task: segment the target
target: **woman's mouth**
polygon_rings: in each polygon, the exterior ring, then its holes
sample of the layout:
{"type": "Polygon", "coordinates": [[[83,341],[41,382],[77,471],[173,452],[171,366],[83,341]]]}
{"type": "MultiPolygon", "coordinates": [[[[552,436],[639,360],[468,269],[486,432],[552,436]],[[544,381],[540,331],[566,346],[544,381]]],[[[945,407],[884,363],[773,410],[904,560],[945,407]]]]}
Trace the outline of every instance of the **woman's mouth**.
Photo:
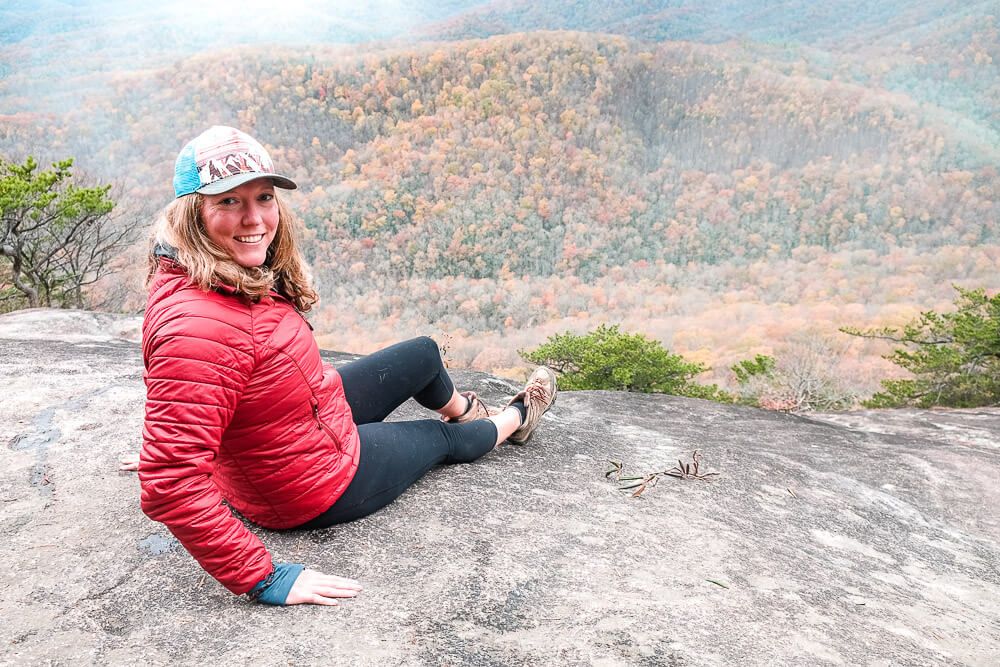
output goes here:
{"type": "Polygon", "coordinates": [[[251,244],[256,243],[260,241],[264,238],[264,234],[256,234],[258,235],[242,236],[234,237],[237,242],[251,244]]]}

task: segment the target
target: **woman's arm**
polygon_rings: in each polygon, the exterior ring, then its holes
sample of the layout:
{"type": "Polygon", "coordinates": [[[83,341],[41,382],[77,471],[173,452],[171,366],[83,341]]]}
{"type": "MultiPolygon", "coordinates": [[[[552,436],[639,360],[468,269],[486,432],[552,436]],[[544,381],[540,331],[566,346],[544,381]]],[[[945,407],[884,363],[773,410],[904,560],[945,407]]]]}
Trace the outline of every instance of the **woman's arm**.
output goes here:
{"type": "Polygon", "coordinates": [[[244,594],[273,571],[272,559],[261,541],[240,522],[222,502],[221,494],[210,479],[222,434],[229,423],[253,367],[253,348],[248,335],[242,336],[229,331],[224,339],[216,333],[221,324],[209,321],[183,326],[173,319],[144,344],[147,392],[146,411],[139,467],[142,509],[151,519],[164,523],[207,572],[234,593],[244,594]]]}
{"type": "Polygon", "coordinates": [[[138,468],[142,492],[142,510],[152,519],[163,522],[207,572],[235,594],[251,593],[251,597],[270,604],[336,604],[335,598],[354,597],[362,588],[355,580],[329,576],[294,565],[273,562],[262,542],[223,504],[221,494],[210,478],[224,431],[230,422],[256,363],[251,336],[231,325],[206,318],[183,316],[168,320],[145,338],[143,348],[147,396],[142,448],[137,465],[132,459],[122,459],[122,470],[138,468]]]}

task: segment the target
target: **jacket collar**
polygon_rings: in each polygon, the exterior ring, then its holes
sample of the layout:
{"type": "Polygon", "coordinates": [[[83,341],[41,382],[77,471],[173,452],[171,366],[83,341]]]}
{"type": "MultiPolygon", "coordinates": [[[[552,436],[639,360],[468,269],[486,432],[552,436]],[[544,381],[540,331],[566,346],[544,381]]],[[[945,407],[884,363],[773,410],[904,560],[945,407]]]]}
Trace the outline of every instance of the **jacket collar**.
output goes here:
{"type": "MultiPolygon", "coordinates": [[[[153,255],[158,258],[161,268],[178,272],[186,273],[185,268],[178,262],[178,252],[176,248],[164,242],[157,242],[153,250],[153,255]]],[[[243,296],[233,286],[222,283],[214,283],[211,290],[224,294],[238,296],[243,296]]],[[[269,296],[273,299],[279,299],[285,301],[290,301],[276,289],[270,289],[269,296]]]]}
{"type": "Polygon", "coordinates": [[[157,242],[153,249],[153,253],[154,257],[168,259],[175,263],[178,263],[178,258],[177,249],[170,245],[162,242],[157,242]]]}

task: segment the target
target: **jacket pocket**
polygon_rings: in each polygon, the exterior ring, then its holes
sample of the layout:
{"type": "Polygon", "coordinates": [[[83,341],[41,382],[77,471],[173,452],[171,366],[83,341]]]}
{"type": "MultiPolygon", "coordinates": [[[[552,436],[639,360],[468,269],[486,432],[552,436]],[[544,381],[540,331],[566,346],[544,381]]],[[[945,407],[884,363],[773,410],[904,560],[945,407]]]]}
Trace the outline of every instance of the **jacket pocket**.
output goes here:
{"type": "Polygon", "coordinates": [[[319,413],[319,402],[314,396],[310,398],[310,405],[313,418],[318,430],[324,431],[333,443],[337,451],[342,453],[343,451],[340,440],[334,433],[332,429],[326,424],[322,420],[319,413]]]}

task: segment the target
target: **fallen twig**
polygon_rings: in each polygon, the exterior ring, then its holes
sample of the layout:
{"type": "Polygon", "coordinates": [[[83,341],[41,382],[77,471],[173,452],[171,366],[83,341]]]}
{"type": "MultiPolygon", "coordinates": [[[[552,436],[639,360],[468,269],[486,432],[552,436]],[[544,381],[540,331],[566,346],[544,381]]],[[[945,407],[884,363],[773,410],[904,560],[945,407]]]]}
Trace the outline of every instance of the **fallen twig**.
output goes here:
{"type": "Polygon", "coordinates": [[[685,463],[678,459],[678,465],[668,470],[660,471],[637,476],[626,476],[623,462],[611,459],[607,461],[613,466],[605,473],[605,477],[613,480],[619,484],[618,489],[622,491],[632,491],[631,497],[640,497],[647,489],[656,485],[659,479],[664,476],[669,476],[684,479],[694,479],[704,481],[711,481],[719,472],[700,472],[701,455],[696,449],[692,455],[692,463],[685,463]]]}
{"type": "Polygon", "coordinates": [[[678,465],[665,472],[665,474],[682,479],[695,479],[705,481],[710,481],[711,477],[719,475],[718,472],[699,473],[699,469],[702,456],[698,450],[694,450],[692,454],[692,462],[688,464],[678,460],[678,465]]]}

